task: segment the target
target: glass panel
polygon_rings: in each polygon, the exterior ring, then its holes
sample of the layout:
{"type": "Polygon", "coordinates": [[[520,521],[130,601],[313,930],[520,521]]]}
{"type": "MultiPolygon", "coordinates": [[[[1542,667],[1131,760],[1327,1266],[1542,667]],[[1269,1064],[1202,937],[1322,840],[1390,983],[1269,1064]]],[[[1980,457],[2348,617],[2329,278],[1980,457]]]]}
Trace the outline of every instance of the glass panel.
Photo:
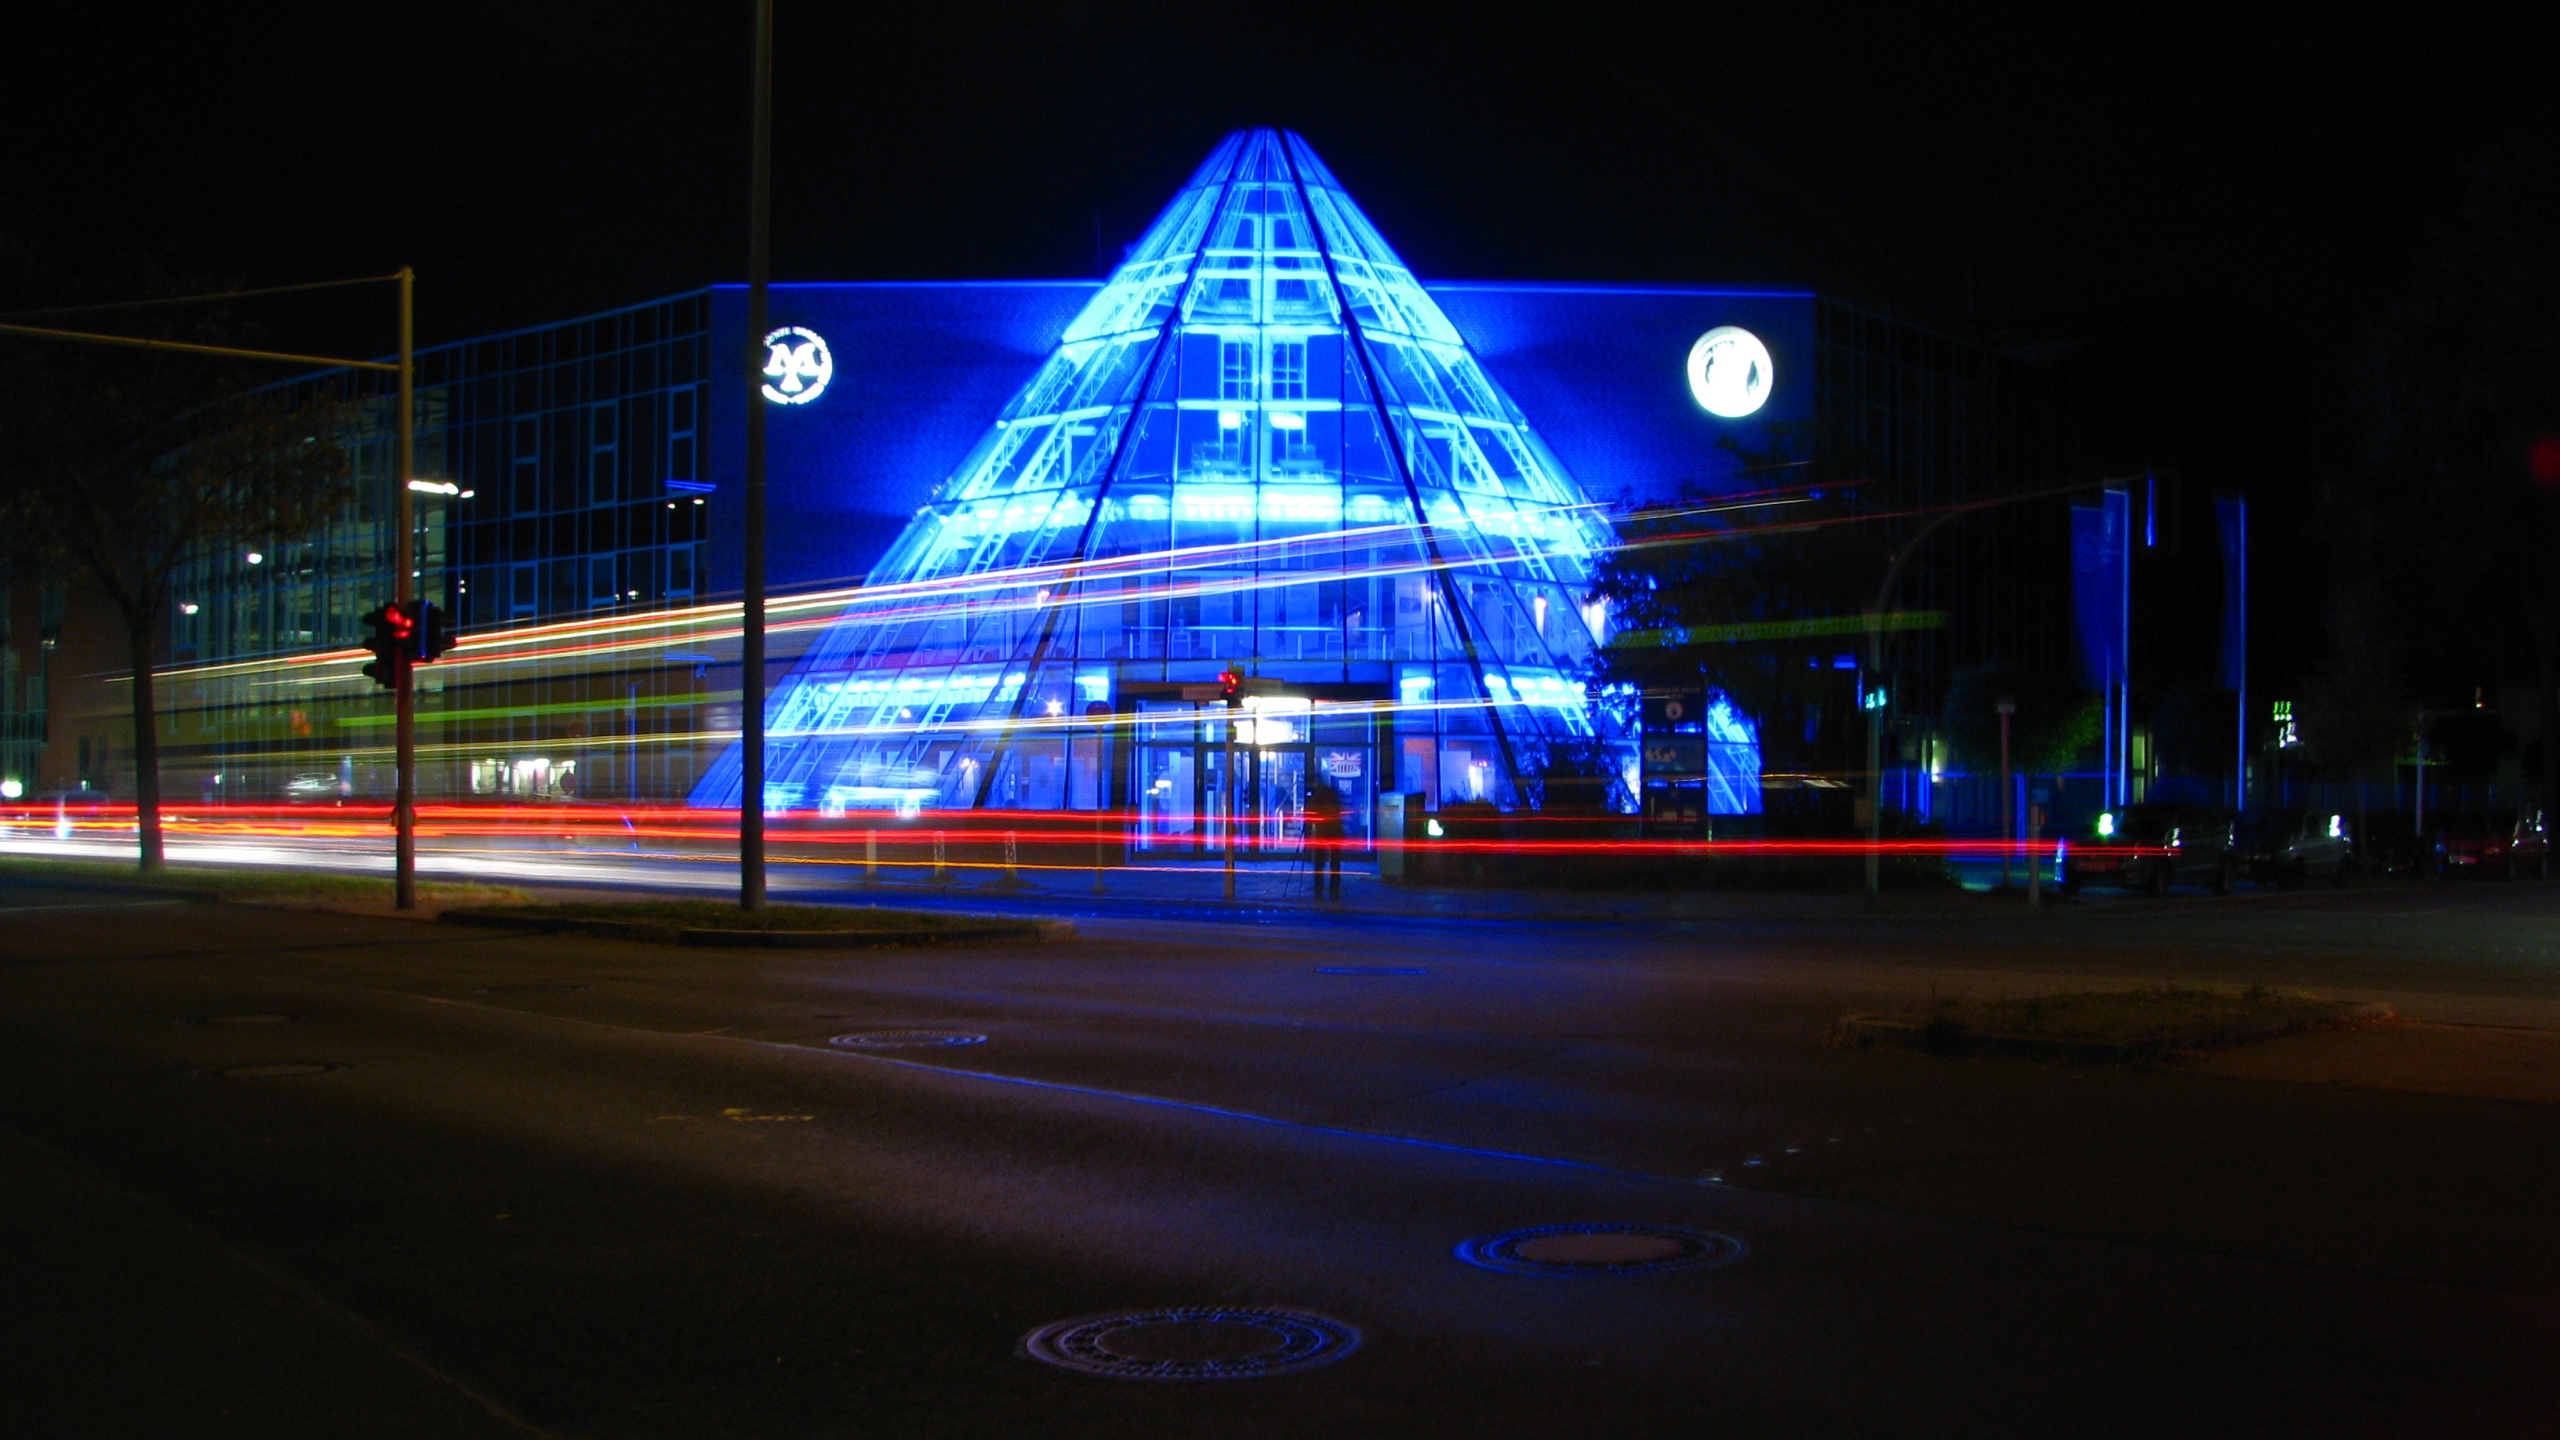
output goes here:
{"type": "MultiPolygon", "coordinates": [[[[1197,683],[1234,664],[1257,676],[1386,687],[1406,704],[1392,783],[1440,799],[1514,803],[1508,755],[1599,732],[1577,680],[1591,654],[1591,630],[1570,615],[1609,536],[1604,522],[1397,256],[1303,141],[1267,129],[1231,135],[1193,176],[916,518],[834,626],[775,692],[775,783],[798,804],[854,767],[929,768],[948,797],[990,773],[1011,803],[1081,805],[1111,789],[1102,746],[1091,761],[1038,723],[1065,701],[1033,672],[1197,683]]],[[[1297,845],[1308,776],[1330,775],[1361,790],[1345,812],[1364,833],[1380,775],[1367,740],[1313,747],[1300,715],[1260,714],[1236,778],[1258,847],[1297,845]]],[[[1128,781],[1147,844],[1216,845],[1207,828],[1227,799],[1213,768],[1219,745],[1185,709],[1183,722],[1144,711],[1128,781]]],[[[735,803],[735,750],[695,787],[696,804],[735,803]]]]}

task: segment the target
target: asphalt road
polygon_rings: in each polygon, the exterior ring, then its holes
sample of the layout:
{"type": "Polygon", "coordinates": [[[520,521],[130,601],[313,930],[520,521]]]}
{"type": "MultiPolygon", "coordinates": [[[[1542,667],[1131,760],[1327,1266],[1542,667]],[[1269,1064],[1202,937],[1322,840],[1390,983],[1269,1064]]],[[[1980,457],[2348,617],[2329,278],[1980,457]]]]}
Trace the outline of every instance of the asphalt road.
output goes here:
{"type": "Polygon", "coordinates": [[[2307,985],[2525,1039],[2560,1029],[2560,887],[2516,886],[2276,897],[2258,904],[1650,924],[1087,921],[1081,940],[1045,947],[844,953],[680,950],[341,915],[19,889],[0,893],[0,1286],[16,1337],[0,1350],[0,1394],[13,1434],[764,1436],[1228,1436],[2550,1434],[2560,1327],[2560,1107],[2351,1086],[1924,1057],[1827,1045],[1837,1017],[1918,997],[2173,979],[2307,985]],[[1355,1326],[1362,1344],[1339,1362],[1273,1378],[1149,1384],[1071,1374],[1024,1357],[1023,1337],[1049,1322],[1121,1309],[1293,1306],[1355,1326]],[[1742,1241],[1736,1263],[1646,1276],[1511,1276],[1460,1262],[1461,1241],[1518,1227],[1586,1221],[1682,1226],[1742,1241]],[[984,1035],[966,1047],[858,1052],[831,1037],[920,1027],[984,1035]]]}

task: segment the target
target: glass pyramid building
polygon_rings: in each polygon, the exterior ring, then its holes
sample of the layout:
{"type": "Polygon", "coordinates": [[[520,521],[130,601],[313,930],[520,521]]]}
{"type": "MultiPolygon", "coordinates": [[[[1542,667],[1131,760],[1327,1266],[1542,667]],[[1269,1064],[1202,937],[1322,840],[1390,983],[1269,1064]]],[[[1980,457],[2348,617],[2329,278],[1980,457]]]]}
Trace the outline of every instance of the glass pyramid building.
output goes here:
{"type": "MultiPolygon", "coordinates": [[[[868,578],[863,591],[769,696],[768,810],[1128,810],[1139,850],[1215,848],[1231,815],[1247,849],[1294,850],[1310,786],[1334,785],[1355,838],[1365,837],[1376,794],[1420,791],[1430,804],[1536,805],[1559,746],[1627,748],[1587,696],[1584,676],[1604,617],[1583,603],[1593,560],[1613,539],[1605,521],[1332,175],[1298,135],[1255,129],[1229,136],[1191,179],[868,578]],[[1250,677],[1229,753],[1220,672],[1250,677]]],[[[697,805],[736,805],[740,770],[734,746],[693,792],[697,805]]]]}

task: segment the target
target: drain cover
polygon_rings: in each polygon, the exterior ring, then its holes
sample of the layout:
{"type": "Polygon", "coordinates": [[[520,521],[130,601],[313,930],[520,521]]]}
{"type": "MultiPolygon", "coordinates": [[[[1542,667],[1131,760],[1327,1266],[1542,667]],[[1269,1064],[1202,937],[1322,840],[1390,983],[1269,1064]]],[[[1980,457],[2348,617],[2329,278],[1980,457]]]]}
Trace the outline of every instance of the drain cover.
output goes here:
{"type": "Polygon", "coordinates": [[[1243,1378],[1291,1372],[1338,1360],[1359,1347],[1360,1332],[1341,1322],[1303,1311],[1256,1307],[1188,1307],[1112,1314],[1058,1322],[1032,1332],[1023,1342],[1025,1354],[1049,1364],[1091,1375],[1140,1380],[1193,1380],[1243,1378]]]}
{"type": "Polygon", "coordinates": [[[1427,967],[1365,966],[1320,966],[1315,969],[1318,974],[1354,976],[1408,976],[1429,974],[1427,967]]]}
{"type": "Polygon", "coordinates": [[[1741,1242],[1729,1236],[1674,1227],[1620,1224],[1579,1224],[1536,1227],[1467,1240],[1456,1248],[1457,1258],[1481,1267],[1516,1274],[1558,1275],[1575,1274],[1637,1275],[1731,1263],[1746,1252],[1741,1242]]]}
{"type": "Polygon", "coordinates": [[[295,1017],[282,1013],[242,1013],[207,1017],[202,1023],[209,1025],[235,1026],[275,1025],[289,1023],[295,1017]]]}
{"type": "Polygon", "coordinates": [[[243,1064],[224,1068],[215,1073],[232,1078],[278,1078],[316,1075],[344,1068],[339,1064],[320,1062],[290,1061],[243,1064]]]}
{"type": "Polygon", "coordinates": [[[847,1034],[833,1037],[827,1042],[834,1047],[862,1050],[959,1047],[984,1043],[987,1037],[981,1033],[936,1029],[904,1029],[847,1034]]]}

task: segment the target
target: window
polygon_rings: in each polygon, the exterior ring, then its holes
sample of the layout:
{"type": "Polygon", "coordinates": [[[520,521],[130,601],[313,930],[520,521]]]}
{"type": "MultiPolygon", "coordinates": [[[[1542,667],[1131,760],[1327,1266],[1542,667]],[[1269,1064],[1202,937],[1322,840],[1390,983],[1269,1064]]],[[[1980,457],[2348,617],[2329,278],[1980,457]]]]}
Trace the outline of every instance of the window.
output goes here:
{"type": "Polygon", "coordinates": [[[513,565],[510,580],[510,618],[526,617],[535,614],[539,606],[538,567],[534,562],[513,565]]]}
{"type": "Polygon", "coordinates": [[[1228,400],[1253,400],[1254,347],[1252,340],[1224,340],[1221,345],[1221,398],[1228,400]]]}
{"type": "Polygon", "coordinates": [[[613,605],[620,598],[616,572],[616,557],[608,555],[590,557],[588,564],[588,603],[592,609],[613,605]]]}
{"type": "Polygon", "coordinates": [[[695,393],[690,386],[671,391],[668,402],[669,450],[667,478],[679,480],[695,479],[695,393]]]}
{"type": "Polygon", "coordinates": [[[691,596],[694,588],[694,550],[690,545],[679,545],[667,550],[667,569],[666,592],[669,596],[691,596]]]}
{"type": "Polygon", "coordinates": [[[511,481],[508,503],[512,513],[530,513],[541,508],[539,490],[539,445],[540,423],[537,417],[524,417],[515,421],[512,451],[511,481]]]}
{"type": "Polygon", "coordinates": [[[1303,400],[1306,396],[1306,342],[1302,340],[1284,340],[1273,343],[1271,362],[1271,398],[1275,400],[1303,400]]]}
{"type": "Polygon", "coordinates": [[[617,410],[613,404],[603,404],[593,408],[593,438],[591,504],[610,504],[616,498],[617,459],[618,453],[617,410]]]}

